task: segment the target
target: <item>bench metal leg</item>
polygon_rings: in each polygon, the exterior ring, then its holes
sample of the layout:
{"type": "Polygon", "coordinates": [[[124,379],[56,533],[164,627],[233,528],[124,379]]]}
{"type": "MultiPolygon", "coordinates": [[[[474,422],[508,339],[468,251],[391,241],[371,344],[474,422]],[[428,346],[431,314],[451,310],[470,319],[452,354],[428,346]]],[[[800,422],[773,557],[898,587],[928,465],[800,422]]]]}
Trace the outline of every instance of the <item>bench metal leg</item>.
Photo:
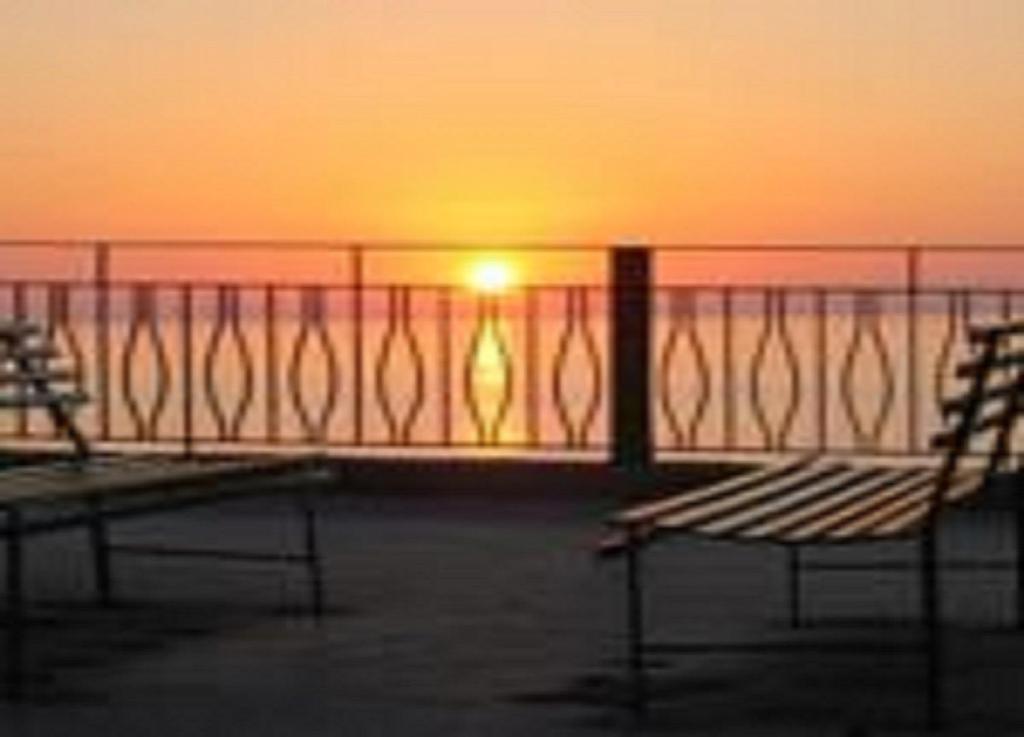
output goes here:
{"type": "Polygon", "coordinates": [[[788,561],[788,605],[789,623],[792,628],[798,628],[802,625],[801,574],[800,546],[792,545],[786,548],[788,561]]]}
{"type": "Polygon", "coordinates": [[[627,620],[628,634],[628,664],[631,688],[631,705],[635,714],[640,715],[645,713],[647,705],[647,686],[644,662],[644,623],[641,546],[631,535],[626,547],[627,620]]]}
{"type": "Polygon", "coordinates": [[[97,602],[102,606],[107,607],[113,605],[113,590],[110,557],[111,549],[106,521],[100,501],[96,499],[88,501],[89,513],[89,522],[88,526],[93,563],[97,602]]]}
{"type": "Polygon", "coordinates": [[[1016,548],[1014,565],[1015,569],[1016,603],[1016,628],[1024,631],[1024,500],[1017,499],[1015,519],[1015,532],[1016,548]]]}
{"type": "Polygon", "coordinates": [[[6,581],[7,673],[7,691],[10,698],[18,700],[23,694],[25,663],[25,631],[23,581],[23,552],[20,511],[12,508],[7,510],[6,551],[6,581]]]}
{"type": "Polygon", "coordinates": [[[922,536],[920,552],[922,611],[925,638],[927,727],[932,731],[940,729],[944,720],[943,705],[943,654],[941,632],[941,604],[937,576],[937,543],[934,531],[929,530],[922,536]]]}
{"type": "Polygon", "coordinates": [[[304,552],[303,556],[307,569],[309,578],[311,611],[315,617],[319,618],[324,610],[324,589],[322,560],[320,553],[314,501],[309,493],[298,494],[297,501],[303,522],[304,552]]]}

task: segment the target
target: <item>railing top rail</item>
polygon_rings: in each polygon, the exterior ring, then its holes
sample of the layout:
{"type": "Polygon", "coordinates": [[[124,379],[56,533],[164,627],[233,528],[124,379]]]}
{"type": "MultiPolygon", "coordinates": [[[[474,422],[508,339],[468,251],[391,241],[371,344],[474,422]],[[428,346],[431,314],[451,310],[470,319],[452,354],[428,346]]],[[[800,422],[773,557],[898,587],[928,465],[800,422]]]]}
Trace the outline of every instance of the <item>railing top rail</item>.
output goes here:
{"type": "MultiPolygon", "coordinates": [[[[465,283],[452,281],[425,283],[410,281],[366,281],[356,284],[349,280],[280,282],[262,279],[238,278],[154,278],[143,276],[114,278],[104,281],[104,287],[113,290],[122,290],[145,286],[164,290],[205,291],[224,289],[240,289],[268,292],[297,292],[305,290],[324,290],[332,292],[349,292],[357,290],[367,293],[383,294],[393,290],[403,290],[420,294],[465,293],[479,300],[505,301],[527,294],[565,294],[570,291],[585,291],[595,293],[606,293],[611,290],[606,282],[580,281],[554,283],[528,282],[511,286],[501,294],[481,293],[465,283]]],[[[768,292],[798,297],[868,295],[880,297],[906,297],[907,287],[898,282],[880,285],[865,283],[812,283],[760,282],[738,283],[690,282],[669,280],[652,285],[651,290],[660,295],[684,292],[707,295],[762,296],[768,292]]],[[[920,298],[970,295],[977,298],[1018,297],[1024,295],[1024,286],[960,286],[924,285],[915,288],[914,293],[920,298]]],[[[96,290],[96,280],[86,277],[27,277],[0,277],[0,287],[56,287],[87,290],[96,290]]]]}
{"type": "Polygon", "coordinates": [[[218,239],[214,238],[186,239],[163,238],[151,239],[78,239],[0,239],[0,248],[76,248],[91,249],[100,246],[115,249],[135,250],[175,248],[188,249],[207,249],[211,248],[272,250],[283,249],[322,251],[342,251],[361,250],[370,252],[433,251],[477,251],[498,250],[552,252],[564,251],[585,252],[604,252],[617,247],[647,248],[655,252],[810,252],[904,253],[910,251],[955,253],[960,252],[1005,252],[1024,251],[1024,242],[971,243],[967,242],[908,243],[836,242],[684,242],[624,241],[620,243],[501,241],[383,241],[348,239],[218,239]]]}
{"type": "Polygon", "coordinates": [[[824,242],[818,243],[668,243],[651,244],[653,250],[663,252],[744,252],[757,251],[774,252],[897,253],[905,253],[909,251],[934,252],[976,252],[1019,251],[1024,250],[1024,243],[858,243],[824,242]]]}
{"type": "Polygon", "coordinates": [[[173,239],[109,240],[105,239],[87,240],[0,240],[0,247],[25,248],[94,248],[101,246],[113,249],[140,250],[176,248],[196,250],[215,248],[237,250],[278,250],[343,251],[362,250],[368,252],[434,251],[460,251],[475,252],[491,250],[534,251],[542,252],[579,251],[606,252],[615,244],[575,243],[485,242],[470,243],[466,242],[397,241],[381,242],[370,241],[273,239],[269,240],[215,239],[173,239]]]}

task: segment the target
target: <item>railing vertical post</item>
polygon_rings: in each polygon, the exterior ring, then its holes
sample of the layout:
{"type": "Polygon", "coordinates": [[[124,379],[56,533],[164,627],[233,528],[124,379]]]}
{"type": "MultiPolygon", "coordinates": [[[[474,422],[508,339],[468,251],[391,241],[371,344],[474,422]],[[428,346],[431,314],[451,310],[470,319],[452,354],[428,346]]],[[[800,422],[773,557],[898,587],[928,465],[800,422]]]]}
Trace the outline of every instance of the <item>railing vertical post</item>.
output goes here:
{"type": "Polygon", "coordinates": [[[734,302],[733,286],[724,286],[722,293],[722,359],[723,367],[722,390],[723,424],[723,446],[730,451],[736,447],[736,401],[733,318],[734,302]]]}
{"type": "Polygon", "coordinates": [[[110,412],[111,408],[110,383],[110,245],[103,242],[96,242],[93,252],[93,284],[95,292],[94,306],[95,314],[95,370],[99,429],[98,434],[100,439],[109,440],[111,432],[110,412]]]}
{"type": "Polygon", "coordinates": [[[527,287],[524,296],[525,302],[523,316],[524,320],[525,390],[526,442],[531,447],[537,447],[541,441],[539,374],[538,295],[537,288],[527,287]]]}
{"type": "MultiPolygon", "coordinates": [[[[26,289],[30,286],[30,282],[20,281],[13,285],[12,300],[12,306],[15,322],[20,323],[28,319],[26,289]]],[[[27,407],[23,406],[18,410],[16,436],[23,438],[27,437],[29,433],[29,420],[27,407]]],[[[23,385],[18,387],[18,394],[24,396],[26,389],[23,385]]]]}
{"type": "Polygon", "coordinates": [[[281,381],[279,355],[277,316],[278,304],[277,287],[273,284],[267,284],[264,293],[265,328],[266,394],[266,439],[269,444],[277,444],[280,440],[280,411],[281,381]]]}
{"type": "Polygon", "coordinates": [[[181,358],[182,380],[182,437],[183,441],[182,450],[185,457],[192,457],[194,449],[194,396],[195,392],[193,370],[194,337],[193,318],[193,288],[191,284],[186,284],[181,287],[180,295],[181,325],[181,340],[182,354],[181,358]]]}
{"type": "Polygon", "coordinates": [[[907,338],[907,424],[908,451],[914,454],[919,448],[919,415],[918,411],[919,393],[918,371],[919,367],[918,352],[918,295],[920,287],[920,246],[909,246],[905,253],[906,262],[907,338]]]}
{"type": "Polygon", "coordinates": [[[816,346],[815,351],[817,358],[817,449],[824,452],[829,446],[829,375],[828,371],[830,363],[828,333],[829,329],[828,292],[824,287],[815,289],[814,311],[816,316],[816,346]]]}
{"type": "Polygon", "coordinates": [[[350,250],[350,279],[352,303],[351,308],[352,323],[353,399],[353,442],[355,446],[362,446],[364,439],[364,375],[364,325],[363,314],[364,310],[363,295],[365,275],[364,270],[364,253],[362,245],[353,245],[350,250]]]}
{"type": "Polygon", "coordinates": [[[611,434],[612,462],[619,467],[638,470],[650,465],[653,457],[651,418],[651,379],[652,285],[651,252],[649,248],[618,246],[611,250],[612,305],[611,316],[611,394],[612,416],[611,434]]]}
{"type": "Polygon", "coordinates": [[[452,305],[451,288],[447,286],[441,286],[438,293],[438,340],[440,361],[439,382],[441,441],[442,446],[450,446],[453,438],[452,358],[452,305]]]}

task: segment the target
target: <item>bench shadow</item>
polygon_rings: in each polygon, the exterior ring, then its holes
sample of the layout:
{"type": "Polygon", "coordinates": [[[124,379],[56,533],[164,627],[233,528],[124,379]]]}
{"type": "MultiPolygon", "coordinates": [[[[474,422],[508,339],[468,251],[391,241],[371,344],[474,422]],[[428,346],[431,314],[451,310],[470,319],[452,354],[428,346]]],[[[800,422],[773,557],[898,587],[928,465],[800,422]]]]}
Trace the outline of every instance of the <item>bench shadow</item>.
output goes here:
{"type": "MultiPolygon", "coordinates": [[[[289,621],[316,623],[307,609],[295,605],[216,602],[210,601],[174,602],[125,602],[103,607],[77,601],[35,600],[29,619],[29,641],[23,693],[15,702],[42,705],[60,703],[84,703],[105,702],[116,696],[105,688],[106,676],[144,661],[207,641],[241,638],[252,632],[264,629],[280,629],[289,621]]],[[[326,608],[320,620],[353,616],[354,612],[341,608],[326,608]]]]}
{"type": "MultiPolygon", "coordinates": [[[[884,735],[925,734],[923,673],[918,654],[912,649],[917,631],[896,625],[864,631],[863,636],[851,637],[855,624],[845,620],[833,637],[821,640],[818,632],[791,637],[793,647],[785,647],[790,633],[783,632],[760,643],[733,645],[725,653],[709,653],[713,643],[656,648],[649,662],[649,708],[642,717],[631,711],[625,664],[612,658],[590,672],[578,673],[559,686],[510,695],[509,701],[520,706],[566,710],[566,717],[600,732],[648,734],[884,735]]],[[[947,635],[950,672],[947,688],[948,726],[944,733],[954,735],[1024,734],[1024,693],[1019,674],[1024,662],[1024,637],[1013,631],[953,626],[947,635]]]]}

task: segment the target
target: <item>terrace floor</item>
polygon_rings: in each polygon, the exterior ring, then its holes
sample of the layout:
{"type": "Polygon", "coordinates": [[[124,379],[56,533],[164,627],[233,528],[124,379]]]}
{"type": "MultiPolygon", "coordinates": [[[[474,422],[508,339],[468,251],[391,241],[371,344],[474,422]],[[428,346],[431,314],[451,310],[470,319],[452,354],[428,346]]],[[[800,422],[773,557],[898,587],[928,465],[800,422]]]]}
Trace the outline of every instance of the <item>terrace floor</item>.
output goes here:
{"type": "MultiPolygon", "coordinates": [[[[325,500],[322,529],[329,574],[329,612],[319,625],[299,613],[305,593],[302,571],[251,570],[233,563],[127,558],[117,560],[117,583],[124,602],[110,612],[89,605],[87,555],[80,532],[35,539],[29,545],[32,595],[39,608],[32,646],[33,694],[24,704],[0,703],[0,733],[7,735],[237,735],[256,736],[357,735],[591,737],[610,735],[915,735],[920,714],[917,657],[894,647],[914,634],[905,624],[917,601],[911,578],[895,573],[819,576],[809,583],[811,627],[796,634],[783,625],[783,558],[779,550],[686,540],[651,551],[653,630],[699,641],[864,643],[858,654],[759,649],[659,660],[654,674],[656,698],[650,717],[640,725],[615,703],[621,694],[622,572],[618,561],[597,562],[587,553],[611,500],[567,491],[560,496],[344,494],[325,500]]],[[[1024,635],[1007,631],[1013,595],[1008,573],[949,575],[950,653],[951,735],[1024,735],[1024,635]]],[[[250,500],[120,524],[120,537],[256,545],[272,542],[290,520],[274,500],[250,500]]],[[[1007,518],[992,510],[975,510],[953,519],[946,542],[956,550],[1007,551],[1013,543],[1007,518]]]]}

